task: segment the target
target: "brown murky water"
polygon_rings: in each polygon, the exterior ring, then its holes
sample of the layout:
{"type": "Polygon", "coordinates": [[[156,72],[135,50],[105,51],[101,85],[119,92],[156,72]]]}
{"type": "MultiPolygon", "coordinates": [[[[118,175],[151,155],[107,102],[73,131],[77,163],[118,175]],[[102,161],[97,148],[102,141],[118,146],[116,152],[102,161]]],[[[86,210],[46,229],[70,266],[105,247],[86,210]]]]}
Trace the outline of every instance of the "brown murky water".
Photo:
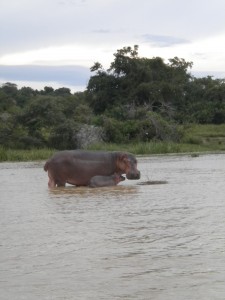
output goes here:
{"type": "Polygon", "coordinates": [[[97,189],[68,187],[51,191],[47,190],[47,174],[42,170],[43,163],[0,163],[0,300],[86,299],[96,300],[105,299],[118,299],[203,300],[225,299],[225,155],[203,155],[195,158],[188,156],[164,156],[139,158],[139,168],[142,173],[141,181],[126,181],[115,187],[97,189]],[[147,181],[167,181],[168,184],[138,185],[147,181]]]}

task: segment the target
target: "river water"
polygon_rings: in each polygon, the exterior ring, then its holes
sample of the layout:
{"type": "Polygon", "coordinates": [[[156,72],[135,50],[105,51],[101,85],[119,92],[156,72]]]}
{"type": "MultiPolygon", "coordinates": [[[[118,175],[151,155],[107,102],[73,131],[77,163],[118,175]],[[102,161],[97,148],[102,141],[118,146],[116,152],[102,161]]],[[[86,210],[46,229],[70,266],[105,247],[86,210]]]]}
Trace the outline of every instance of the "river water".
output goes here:
{"type": "Polygon", "coordinates": [[[206,300],[225,300],[225,154],[203,155],[194,158],[188,155],[180,156],[154,156],[138,158],[138,167],[143,175],[139,181],[125,181],[114,187],[93,189],[84,187],[80,188],[69,186],[52,190],[47,189],[47,175],[43,170],[43,162],[15,163],[0,163],[0,300],[18,300],[73,299],[86,300],[115,299],[206,300]],[[167,184],[139,185],[149,180],[154,181],[167,181],[167,184]]]}

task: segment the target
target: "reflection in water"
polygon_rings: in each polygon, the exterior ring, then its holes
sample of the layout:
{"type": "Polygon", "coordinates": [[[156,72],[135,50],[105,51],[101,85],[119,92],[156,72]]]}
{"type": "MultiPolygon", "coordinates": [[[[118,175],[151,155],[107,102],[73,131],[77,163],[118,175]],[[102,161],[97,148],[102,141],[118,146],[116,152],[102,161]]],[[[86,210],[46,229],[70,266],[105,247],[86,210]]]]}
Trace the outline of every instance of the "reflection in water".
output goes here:
{"type": "Polygon", "coordinates": [[[47,176],[43,169],[43,163],[14,163],[0,164],[0,254],[0,279],[1,299],[111,299],[189,299],[224,299],[225,292],[224,281],[225,270],[224,229],[225,210],[224,193],[225,155],[207,155],[194,158],[186,156],[167,156],[139,158],[139,168],[142,173],[141,181],[126,181],[115,187],[102,188],[72,187],[47,190],[47,176]],[[147,182],[167,182],[167,184],[143,184],[147,182]]]}
{"type": "Polygon", "coordinates": [[[55,196],[64,197],[72,196],[87,197],[94,197],[103,198],[104,200],[104,195],[106,194],[110,196],[114,196],[118,195],[119,197],[123,196],[121,195],[134,194],[138,192],[138,190],[136,186],[123,186],[117,185],[119,186],[115,186],[96,188],[83,187],[69,186],[51,189],[49,191],[50,197],[52,194],[54,198],[55,196]]]}

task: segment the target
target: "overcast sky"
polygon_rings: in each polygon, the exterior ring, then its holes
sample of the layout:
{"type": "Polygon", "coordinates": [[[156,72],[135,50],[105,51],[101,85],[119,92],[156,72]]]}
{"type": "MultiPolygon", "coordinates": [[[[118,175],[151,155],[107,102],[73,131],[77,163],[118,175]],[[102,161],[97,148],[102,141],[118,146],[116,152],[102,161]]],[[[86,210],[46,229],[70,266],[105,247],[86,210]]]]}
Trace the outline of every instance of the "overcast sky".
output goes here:
{"type": "Polygon", "coordinates": [[[21,86],[28,86],[39,89],[45,86],[60,87],[69,87],[73,90],[81,90],[85,88],[90,76],[90,68],[97,60],[107,69],[114,58],[113,53],[125,46],[139,45],[139,56],[151,58],[160,55],[167,63],[167,59],[177,56],[193,63],[192,73],[196,76],[213,76],[225,79],[225,0],[219,0],[70,0],[0,0],[0,83],[7,82],[14,82],[21,86]]]}

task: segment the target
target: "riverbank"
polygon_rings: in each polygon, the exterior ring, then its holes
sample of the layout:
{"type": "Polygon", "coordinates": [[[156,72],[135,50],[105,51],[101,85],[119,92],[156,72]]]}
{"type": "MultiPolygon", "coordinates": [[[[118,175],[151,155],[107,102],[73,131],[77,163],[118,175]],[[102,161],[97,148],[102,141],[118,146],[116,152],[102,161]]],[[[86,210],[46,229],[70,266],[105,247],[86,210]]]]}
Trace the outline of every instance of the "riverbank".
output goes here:
{"type": "MultiPolygon", "coordinates": [[[[129,144],[125,145],[107,144],[101,144],[92,146],[87,150],[118,151],[127,151],[132,153],[136,155],[146,155],[169,154],[184,154],[188,153],[191,155],[196,156],[202,153],[221,153],[225,152],[225,149],[219,149],[207,147],[199,145],[183,144],[170,143],[160,142],[151,143],[129,144]]],[[[44,149],[22,150],[18,150],[6,149],[0,148],[0,162],[4,162],[9,161],[13,162],[20,161],[31,161],[46,160],[58,150],[51,149],[44,149]]]]}
{"type": "MultiPolygon", "coordinates": [[[[143,143],[121,144],[103,143],[90,146],[87,150],[119,151],[127,151],[137,155],[148,155],[182,153],[189,153],[193,155],[206,152],[219,153],[225,152],[225,124],[220,125],[192,125],[184,127],[184,134],[180,143],[154,141],[143,143]]],[[[6,148],[0,146],[0,162],[9,161],[28,161],[45,160],[58,150],[53,149],[43,149],[21,150],[4,149],[6,148]]]]}

